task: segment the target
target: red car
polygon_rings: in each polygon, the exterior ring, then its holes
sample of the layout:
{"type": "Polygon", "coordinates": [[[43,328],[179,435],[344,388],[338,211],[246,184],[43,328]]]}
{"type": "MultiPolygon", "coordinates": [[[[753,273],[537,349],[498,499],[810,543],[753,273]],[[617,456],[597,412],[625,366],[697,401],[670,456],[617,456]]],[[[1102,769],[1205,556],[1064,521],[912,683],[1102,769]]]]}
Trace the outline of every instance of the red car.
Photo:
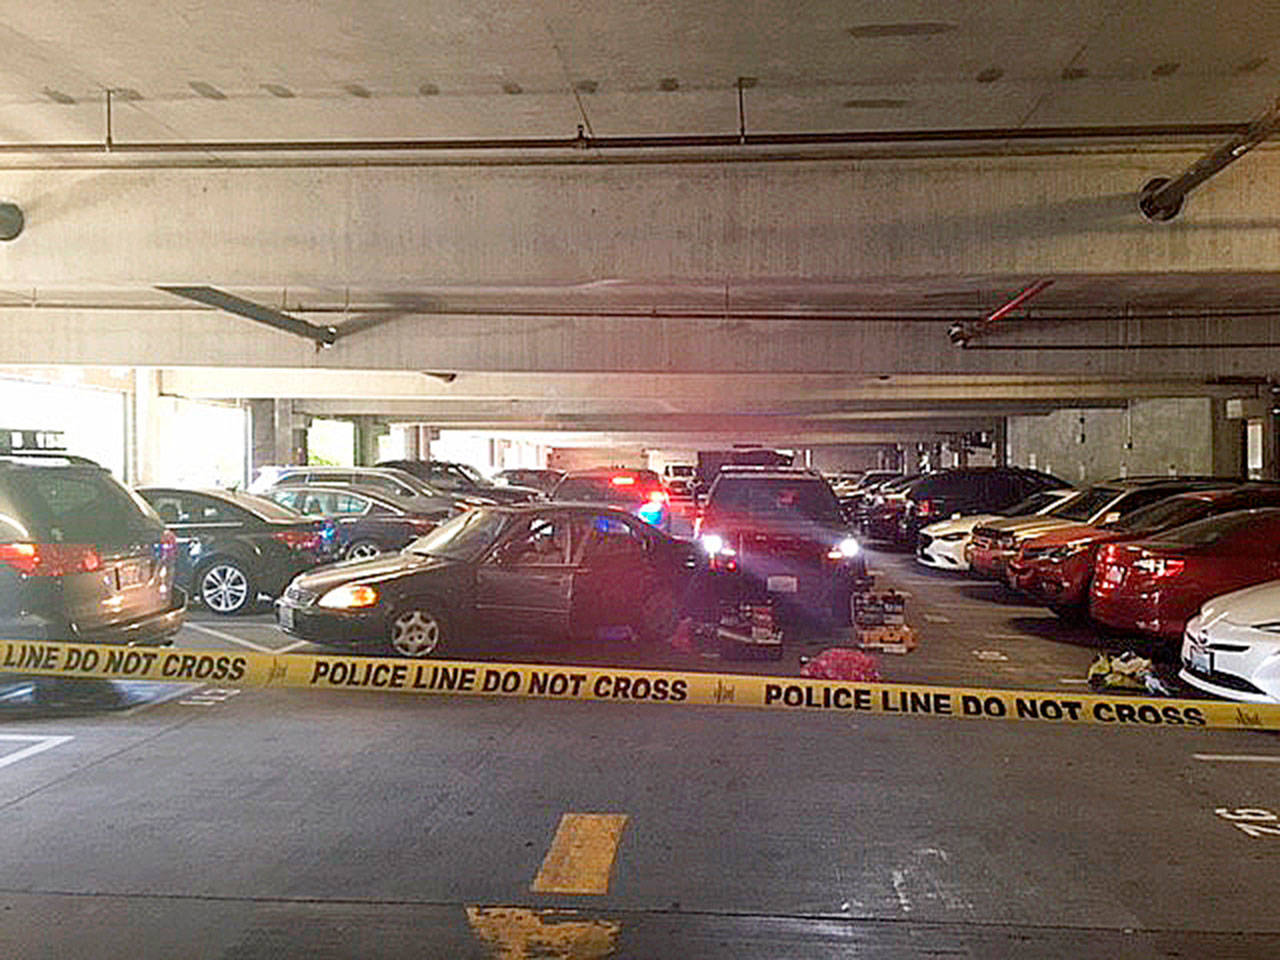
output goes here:
{"type": "Polygon", "coordinates": [[[1101,624],[1124,630],[1134,630],[1176,642],[1181,638],[1186,621],[1195,614],[1202,603],[1215,596],[1280,577],[1280,508],[1272,507],[1226,513],[1169,530],[1155,539],[1126,544],[1107,544],[1100,548],[1090,592],[1090,615],[1101,624]]]}
{"type": "Polygon", "coordinates": [[[1082,616],[1087,610],[1090,585],[1099,548],[1104,544],[1131,542],[1205,518],[1237,510],[1280,505],[1280,485],[1249,484],[1224,489],[1189,492],[1172,496],[1143,508],[1110,524],[1080,525],[1059,529],[1025,541],[1008,567],[1010,583],[1035,601],[1046,605],[1063,617],[1082,616]]]}

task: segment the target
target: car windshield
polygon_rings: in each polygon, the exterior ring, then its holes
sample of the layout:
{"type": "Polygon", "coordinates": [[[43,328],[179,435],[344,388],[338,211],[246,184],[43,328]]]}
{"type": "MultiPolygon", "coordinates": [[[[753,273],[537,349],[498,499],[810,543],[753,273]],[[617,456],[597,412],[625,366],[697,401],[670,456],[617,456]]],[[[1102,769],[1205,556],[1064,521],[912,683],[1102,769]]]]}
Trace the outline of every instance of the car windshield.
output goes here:
{"type": "Polygon", "coordinates": [[[1086,522],[1115,499],[1120,491],[1110,487],[1094,487],[1085,491],[1078,497],[1051,512],[1052,516],[1071,521],[1086,522]]]}
{"type": "Polygon", "coordinates": [[[1110,524],[1104,525],[1109,529],[1130,532],[1137,532],[1161,530],[1186,524],[1205,516],[1212,508],[1210,502],[1197,498],[1172,497],[1144,507],[1110,524]]]}
{"type": "Polygon", "coordinates": [[[497,540],[509,520],[509,514],[489,509],[479,508],[467,512],[441,525],[426,535],[412,542],[406,549],[416,554],[437,556],[466,561],[475,560],[497,540]]]}
{"type": "Polygon", "coordinates": [[[818,522],[841,523],[841,515],[838,502],[826,484],[807,478],[734,477],[722,475],[713,491],[709,504],[711,508],[729,513],[759,516],[769,516],[818,522]]]}
{"type": "Polygon", "coordinates": [[[492,483],[474,468],[468,465],[459,463],[452,465],[452,469],[459,473],[469,481],[472,486],[481,487],[492,486],[492,483]]]}

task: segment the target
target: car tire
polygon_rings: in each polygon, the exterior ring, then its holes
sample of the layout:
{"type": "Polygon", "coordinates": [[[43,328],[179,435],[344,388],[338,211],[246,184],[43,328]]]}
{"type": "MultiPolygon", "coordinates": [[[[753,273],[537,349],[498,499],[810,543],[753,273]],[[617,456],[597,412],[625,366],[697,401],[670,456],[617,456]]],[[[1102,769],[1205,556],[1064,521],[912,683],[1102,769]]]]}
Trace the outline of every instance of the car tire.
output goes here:
{"type": "Polygon", "coordinates": [[[642,641],[650,643],[660,643],[669,641],[679,627],[679,610],[674,597],[670,591],[664,588],[657,588],[649,592],[642,603],[639,613],[639,622],[635,628],[635,632],[642,641]]]}
{"type": "Polygon", "coordinates": [[[256,602],[258,593],[256,584],[252,575],[240,561],[230,558],[216,558],[200,568],[195,578],[195,591],[206,608],[217,615],[232,616],[242,613],[256,602]]]}
{"type": "Polygon", "coordinates": [[[384,552],[382,548],[376,541],[369,539],[361,539],[350,544],[345,553],[345,559],[352,560],[364,560],[379,556],[384,552]]]}
{"type": "Polygon", "coordinates": [[[429,598],[415,598],[404,603],[397,608],[390,621],[387,640],[388,650],[393,656],[416,659],[426,658],[441,653],[448,645],[451,639],[451,628],[439,602],[429,598]]]}

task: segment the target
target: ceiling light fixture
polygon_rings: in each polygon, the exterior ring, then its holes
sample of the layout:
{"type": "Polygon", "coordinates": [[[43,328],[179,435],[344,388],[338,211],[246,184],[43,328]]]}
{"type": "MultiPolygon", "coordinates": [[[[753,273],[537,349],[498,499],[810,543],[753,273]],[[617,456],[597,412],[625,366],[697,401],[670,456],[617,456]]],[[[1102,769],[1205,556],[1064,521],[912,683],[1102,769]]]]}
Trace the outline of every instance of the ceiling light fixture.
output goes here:
{"type": "Polygon", "coordinates": [[[227,99],[227,95],[211,84],[203,81],[190,81],[189,85],[195,93],[204,98],[214,100],[223,101],[227,99]]]}
{"type": "Polygon", "coordinates": [[[1167,77],[1177,72],[1180,66],[1179,62],[1170,61],[1158,64],[1152,71],[1153,77],[1167,77]]]}
{"type": "Polygon", "coordinates": [[[356,83],[353,83],[344,85],[343,90],[352,96],[361,99],[370,99],[373,95],[368,88],[356,83]]]}
{"type": "Polygon", "coordinates": [[[990,67],[981,71],[976,75],[975,80],[980,83],[989,83],[1000,79],[1004,74],[1004,69],[997,67],[990,67]]]}
{"type": "Polygon", "coordinates": [[[42,93],[51,100],[59,104],[66,105],[74,105],[78,102],[73,97],[61,91],[48,87],[44,87],[42,93]]]}
{"type": "Polygon", "coordinates": [[[847,109],[897,109],[907,106],[910,101],[901,99],[877,98],[867,98],[863,99],[851,99],[843,102],[843,107],[847,109]]]}
{"type": "Polygon", "coordinates": [[[264,83],[261,87],[272,95],[278,98],[285,99],[293,98],[295,95],[291,89],[281,84],[269,83],[264,83]]]}
{"type": "Polygon", "coordinates": [[[856,25],[847,29],[849,34],[856,38],[889,38],[938,35],[956,30],[956,25],[952,23],[933,21],[919,21],[915,22],[880,23],[856,25]]]}

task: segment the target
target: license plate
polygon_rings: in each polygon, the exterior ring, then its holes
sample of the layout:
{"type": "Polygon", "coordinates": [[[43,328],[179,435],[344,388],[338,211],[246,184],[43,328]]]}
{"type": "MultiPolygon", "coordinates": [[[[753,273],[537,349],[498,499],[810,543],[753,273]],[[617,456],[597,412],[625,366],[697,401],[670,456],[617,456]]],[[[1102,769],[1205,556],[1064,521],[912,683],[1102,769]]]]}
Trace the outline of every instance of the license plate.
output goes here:
{"type": "Polygon", "coordinates": [[[1192,646],[1189,651],[1189,657],[1192,670],[1205,674],[1212,674],[1212,655],[1210,651],[1202,647],[1192,646]]]}
{"type": "Polygon", "coordinates": [[[1123,582],[1124,576],[1124,568],[1117,566],[1109,566],[1105,575],[1105,580],[1108,584],[1115,585],[1119,585],[1123,582]]]}
{"type": "Polygon", "coordinates": [[[771,592],[786,593],[796,593],[798,589],[798,585],[797,578],[793,576],[786,576],[776,575],[767,577],[767,590],[771,592]]]}
{"type": "Polygon", "coordinates": [[[285,629],[292,629],[294,626],[294,608],[284,605],[278,606],[278,621],[280,626],[285,629]]]}
{"type": "Polygon", "coordinates": [[[138,586],[146,582],[149,570],[149,561],[135,561],[122,564],[116,569],[117,588],[121,590],[138,586]]]}

